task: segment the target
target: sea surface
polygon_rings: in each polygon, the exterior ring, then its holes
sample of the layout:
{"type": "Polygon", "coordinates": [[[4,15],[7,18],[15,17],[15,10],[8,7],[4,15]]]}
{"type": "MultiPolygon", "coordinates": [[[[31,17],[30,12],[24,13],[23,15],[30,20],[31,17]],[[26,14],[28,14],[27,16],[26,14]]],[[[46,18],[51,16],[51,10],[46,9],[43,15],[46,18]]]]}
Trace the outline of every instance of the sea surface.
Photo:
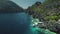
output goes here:
{"type": "Polygon", "coordinates": [[[0,34],[28,34],[28,31],[26,30],[29,30],[30,19],[28,15],[27,14],[22,12],[23,13],[1,13],[0,16],[0,34]]]}
{"type": "Polygon", "coordinates": [[[32,17],[27,14],[22,12],[23,13],[4,13],[0,14],[0,34],[39,34],[37,33],[39,32],[35,31],[39,29],[40,30],[40,34],[52,34],[50,33],[54,34],[56,33],[53,33],[46,29],[47,30],[36,28],[38,27],[33,28],[32,24],[32,20],[34,19],[30,18],[32,17]]]}

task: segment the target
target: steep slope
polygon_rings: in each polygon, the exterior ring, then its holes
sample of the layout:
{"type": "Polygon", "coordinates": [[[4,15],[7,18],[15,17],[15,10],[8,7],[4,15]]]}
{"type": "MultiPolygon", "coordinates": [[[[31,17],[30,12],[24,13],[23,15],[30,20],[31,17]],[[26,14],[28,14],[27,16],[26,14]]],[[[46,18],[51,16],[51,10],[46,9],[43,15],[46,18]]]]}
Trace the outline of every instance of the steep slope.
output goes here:
{"type": "Polygon", "coordinates": [[[2,1],[4,2],[0,2],[0,13],[12,13],[23,12],[24,10],[19,6],[15,3],[11,1],[2,1]]]}
{"type": "Polygon", "coordinates": [[[59,34],[60,34],[60,27],[59,29],[60,25],[59,23],[60,23],[60,22],[59,22],[58,22],[60,18],[60,0],[47,0],[43,3],[40,3],[38,2],[33,5],[32,6],[28,8],[28,13],[34,17],[35,18],[41,19],[39,20],[45,23],[48,23],[49,24],[47,28],[48,29],[59,34]],[[52,26],[51,27],[51,25],[52,25],[52,26]]]}

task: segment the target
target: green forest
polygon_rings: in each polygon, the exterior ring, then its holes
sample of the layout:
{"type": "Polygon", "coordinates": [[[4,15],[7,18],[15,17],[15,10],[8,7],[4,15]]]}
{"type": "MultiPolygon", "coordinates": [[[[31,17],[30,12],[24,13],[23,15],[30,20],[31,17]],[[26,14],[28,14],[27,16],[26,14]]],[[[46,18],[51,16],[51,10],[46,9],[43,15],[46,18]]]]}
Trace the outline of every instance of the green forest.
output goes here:
{"type": "Polygon", "coordinates": [[[45,0],[43,3],[38,1],[34,4],[33,5],[28,7],[28,9],[26,9],[28,14],[32,16],[34,18],[38,18],[39,20],[40,21],[45,22],[49,24],[49,26],[47,26],[47,30],[48,29],[59,34],[60,30],[59,32],[60,28],[60,0],[45,0]],[[55,31],[54,29],[52,30],[49,28],[55,28],[55,31]]]}

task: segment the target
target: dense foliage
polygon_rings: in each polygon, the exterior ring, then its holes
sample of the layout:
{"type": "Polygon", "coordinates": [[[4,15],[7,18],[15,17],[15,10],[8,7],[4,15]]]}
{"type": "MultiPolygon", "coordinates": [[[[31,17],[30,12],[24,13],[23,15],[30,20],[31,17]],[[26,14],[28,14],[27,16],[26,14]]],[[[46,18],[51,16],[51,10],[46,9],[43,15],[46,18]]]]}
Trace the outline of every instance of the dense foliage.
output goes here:
{"type": "Polygon", "coordinates": [[[60,20],[60,0],[46,0],[46,1],[42,3],[40,2],[36,2],[34,5],[30,6],[27,10],[34,13],[29,13],[32,14],[34,16],[35,14],[35,18],[37,15],[39,19],[40,18],[42,17],[43,19],[48,21],[49,20],[56,20],[56,22],[59,18],[60,20]]]}
{"type": "MultiPolygon", "coordinates": [[[[55,28],[55,25],[51,27],[50,26],[50,25],[57,23],[58,23],[56,26],[59,27],[58,24],[60,24],[60,0],[45,0],[43,3],[39,2],[37,2],[33,5],[29,7],[28,7],[27,11],[29,12],[26,12],[30,15],[31,15],[35,18],[37,18],[41,21],[50,23],[49,28],[50,27],[50,28],[54,27],[55,28]]],[[[59,30],[60,28],[56,28],[59,30]]],[[[54,30],[54,29],[53,28],[53,30],[54,30]]],[[[55,29],[55,30],[56,30],[57,29],[55,29]]]]}

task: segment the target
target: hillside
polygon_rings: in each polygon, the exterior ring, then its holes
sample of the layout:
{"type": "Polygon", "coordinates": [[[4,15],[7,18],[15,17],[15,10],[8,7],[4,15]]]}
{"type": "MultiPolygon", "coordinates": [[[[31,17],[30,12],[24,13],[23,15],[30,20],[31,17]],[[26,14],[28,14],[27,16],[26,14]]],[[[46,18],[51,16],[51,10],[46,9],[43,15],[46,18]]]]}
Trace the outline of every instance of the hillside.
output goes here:
{"type": "Polygon", "coordinates": [[[24,12],[24,10],[19,6],[15,3],[11,1],[5,1],[7,0],[4,1],[0,0],[1,1],[0,4],[0,13],[15,13],[20,12],[24,12]]]}
{"type": "Polygon", "coordinates": [[[45,2],[41,3],[42,2],[37,2],[31,6],[29,8],[28,6],[27,12],[30,16],[31,14],[33,18],[37,18],[41,21],[47,23],[49,23],[49,26],[46,28],[48,29],[59,34],[60,30],[59,26],[60,28],[60,0],[45,0],[45,2]],[[51,27],[51,25],[52,25],[52,26],[51,27]]]}

